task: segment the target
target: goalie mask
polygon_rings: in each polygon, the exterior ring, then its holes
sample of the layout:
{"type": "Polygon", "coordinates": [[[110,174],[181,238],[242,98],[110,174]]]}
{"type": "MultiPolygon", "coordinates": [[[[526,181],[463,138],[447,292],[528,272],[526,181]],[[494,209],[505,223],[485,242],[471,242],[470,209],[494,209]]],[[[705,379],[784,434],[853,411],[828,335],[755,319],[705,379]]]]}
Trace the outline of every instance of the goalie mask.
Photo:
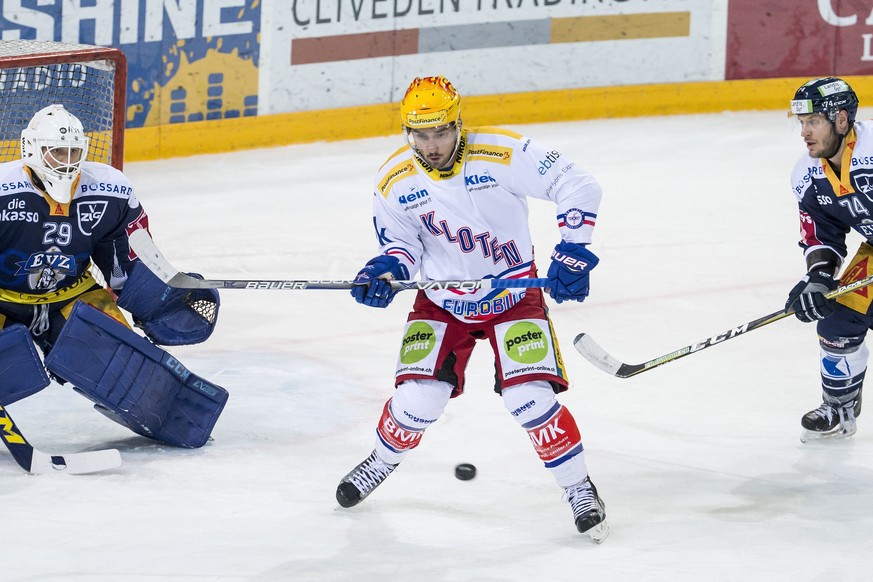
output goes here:
{"type": "Polygon", "coordinates": [[[461,137],[460,94],[444,76],[430,76],[413,80],[400,103],[401,121],[405,137],[410,146],[423,158],[421,148],[417,146],[414,137],[416,131],[429,132],[451,132],[451,137],[454,141],[454,148],[456,152],[461,137]]]}
{"type": "Polygon", "coordinates": [[[46,192],[53,200],[63,204],[69,203],[81,171],[81,166],[87,156],[89,140],[86,136],[81,121],[59,104],[53,104],[39,111],[35,114],[21,134],[21,155],[25,165],[30,168],[43,185],[46,192]]]}

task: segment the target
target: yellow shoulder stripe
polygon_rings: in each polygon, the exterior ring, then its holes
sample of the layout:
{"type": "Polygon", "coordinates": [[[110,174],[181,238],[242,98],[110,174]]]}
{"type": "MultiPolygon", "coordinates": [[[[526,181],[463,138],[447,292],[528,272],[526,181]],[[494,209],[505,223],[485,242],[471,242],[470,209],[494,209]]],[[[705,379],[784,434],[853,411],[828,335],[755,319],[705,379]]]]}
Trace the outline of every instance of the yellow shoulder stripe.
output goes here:
{"type": "Polygon", "coordinates": [[[410,145],[405,145],[394,152],[386,159],[380,167],[378,171],[382,171],[389,162],[394,158],[405,151],[410,149],[410,145]]]}
{"type": "Polygon", "coordinates": [[[379,193],[386,199],[391,188],[396,182],[417,172],[412,160],[407,159],[388,170],[383,177],[379,180],[378,185],[379,193]]]}

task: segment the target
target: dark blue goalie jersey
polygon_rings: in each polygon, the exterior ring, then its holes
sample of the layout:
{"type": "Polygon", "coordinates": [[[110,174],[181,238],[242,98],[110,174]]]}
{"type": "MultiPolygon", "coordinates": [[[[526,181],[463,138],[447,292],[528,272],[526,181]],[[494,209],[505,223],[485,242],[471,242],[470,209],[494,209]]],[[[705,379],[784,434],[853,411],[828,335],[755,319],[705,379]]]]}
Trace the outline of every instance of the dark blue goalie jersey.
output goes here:
{"type": "Polygon", "coordinates": [[[135,196],[131,184],[121,172],[105,164],[85,162],[71,201],[67,204],[60,204],[42,193],[33,184],[29,171],[20,160],[0,164],[0,300],[21,303],[36,303],[60,301],[84,291],[94,283],[89,270],[92,261],[100,270],[106,282],[115,290],[122,287],[135,257],[128,248],[128,233],[139,228],[147,228],[147,216],[135,196]]]}
{"type": "Polygon", "coordinates": [[[844,259],[847,255],[846,236],[852,229],[862,235],[868,243],[873,243],[873,121],[857,121],[847,137],[839,173],[834,170],[827,161],[805,155],[797,163],[792,174],[792,187],[799,205],[801,232],[800,246],[808,253],[817,248],[827,247],[835,251],[844,259]]]}

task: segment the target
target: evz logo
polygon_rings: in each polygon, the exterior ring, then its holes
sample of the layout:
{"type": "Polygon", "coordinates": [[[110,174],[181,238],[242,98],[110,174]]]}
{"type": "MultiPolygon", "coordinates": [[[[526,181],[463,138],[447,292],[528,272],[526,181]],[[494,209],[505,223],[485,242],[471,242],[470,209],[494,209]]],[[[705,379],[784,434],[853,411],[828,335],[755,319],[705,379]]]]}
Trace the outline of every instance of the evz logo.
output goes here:
{"type": "Polygon", "coordinates": [[[87,236],[91,236],[94,229],[103,217],[106,211],[108,201],[82,201],[77,204],[78,224],[79,228],[82,233],[87,236]]]}
{"type": "Polygon", "coordinates": [[[75,276],[77,268],[74,256],[62,253],[59,247],[53,246],[47,250],[30,255],[26,261],[15,263],[19,268],[15,275],[26,275],[30,289],[41,292],[54,291],[60,282],[69,276],[75,276]]]}

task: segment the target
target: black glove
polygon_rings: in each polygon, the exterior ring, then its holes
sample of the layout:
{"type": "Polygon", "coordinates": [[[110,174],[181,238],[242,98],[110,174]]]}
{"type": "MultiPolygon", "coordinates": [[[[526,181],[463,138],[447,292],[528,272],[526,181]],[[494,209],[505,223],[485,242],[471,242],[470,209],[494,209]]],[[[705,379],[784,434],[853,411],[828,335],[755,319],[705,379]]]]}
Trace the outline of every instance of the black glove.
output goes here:
{"type": "Polygon", "coordinates": [[[807,323],[826,318],[834,312],[835,306],[835,300],[826,298],[825,294],[836,289],[839,283],[829,272],[815,270],[810,272],[791,289],[785,306],[786,310],[793,308],[796,316],[799,320],[807,323]]]}

